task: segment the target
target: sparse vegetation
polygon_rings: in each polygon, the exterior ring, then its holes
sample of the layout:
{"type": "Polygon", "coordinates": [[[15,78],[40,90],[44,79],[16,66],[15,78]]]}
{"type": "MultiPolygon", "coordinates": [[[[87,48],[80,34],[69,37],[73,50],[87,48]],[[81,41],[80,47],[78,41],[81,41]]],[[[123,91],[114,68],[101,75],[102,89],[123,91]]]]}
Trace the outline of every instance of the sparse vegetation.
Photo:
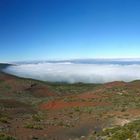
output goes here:
{"type": "Polygon", "coordinates": [[[0,140],[15,140],[17,139],[13,137],[5,134],[4,133],[0,133],[0,140]]]}
{"type": "Polygon", "coordinates": [[[0,117],[0,122],[5,123],[9,123],[8,120],[8,118],[6,117],[0,117]]]}
{"type": "Polygon", "coordinates": [[[140,138],[140,120],[136,120],[131,122],[127,124],[126,124],[123,126],[116,126],[111,128],[107,128],[100,132],[97,132],[95,135],[95,133],[89,136],[88,139],[88,140],[92,140],[100,138],[100,139],[105,140],[129,140],[127,139],[132,140],[139,140],[140,138]]]}
{"type": "Polygon", "coordinates": [[[19,78],[1,73],[0,82],[0,132],[4,133],[1,140],[16,140],[8,135],[5,134],[11,134],[19,139],[22,137],[20,133],[23,132],[25,137],[23,140],[30,139],[34,136],[34,138],[43,139],[49,139],[48,132],[53,132],[54,136],[50,133],[52,139],[55,138],[54,135],[62,137],[62,140],[65,139],[65,136],[72,139],[83,139],[81,138],[92,140],[124,140],[128,139],[133,140],[140,140],[140,125],[139,120],[128,123],[122,125],[121,120],[126,120],[137,119],[140,117],[140,113],[139,109],[140,105],[140,81],[136,81],[134,82],[117,85],[113,84],[109,85],[103,84],[87,84],[79,83],[75,84],[59,83],[55,83],[43,82],[29,79],[19,78]],[[88,136],[92,129],[95,133],[90,135],[88,136]],[[86,131],[82,129],[85,127],[86,131]],[[43,136],[42,133],[46,133],[43,136]]]}
{"type": "Polygon", "coordinates": [[[49,86],[51,90],[55,92],[59,95],[76,94],[84,92],[90,91],[94,89],[100,85],[101,84],[90,84],[78,83],[74,84],[60,83],[48,83],[49,86]]]}
{"type": "Polygon", "coordinates": [[[42,130],[43,128],[44,127],[40,124],[38,123],[34,123],[30,122],[32,123],[27,123],[25,124],[25,128],[34,129],[42,130]]]}
{"type": "Polygon", "coordinates": [[[40,113],[36,114],[35,113],[32,117],[32,120],[36,122],[41,122],[43,119],[43,115],[40,113]]]}
{"type": "Polygon", "coordinates": [[[8,116],[4,114],[0,114],[0,122],[5,123],[9,123],[9,117],[8,116]]]}

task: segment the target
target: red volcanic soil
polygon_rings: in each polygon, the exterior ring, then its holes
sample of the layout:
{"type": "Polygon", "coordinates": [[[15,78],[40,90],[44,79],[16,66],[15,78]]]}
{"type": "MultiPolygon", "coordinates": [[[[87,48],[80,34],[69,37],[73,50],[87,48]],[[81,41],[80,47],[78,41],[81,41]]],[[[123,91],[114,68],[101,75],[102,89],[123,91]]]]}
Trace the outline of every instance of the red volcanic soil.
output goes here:
{"type": "Polygon", "coordinates": [[[0,105],[1,105],[8,108],[8,107],[11,108],[17,108],[24,107],[28,107],[30,106],[26,104],[15,100],[13,99],[0,99],[0,105]]]}
{"type": "Polygon", "coordinates": [[[104,84],[105,88],[120,87],[122,87],[127,85],[128,84],[122,81],[114,81],[116,82],[112,82],[104,84]]]}
{"type": "Polygon", "coordinates": [[[8,75],[9,74],[0,73],[0,80],[4,80],[5,81],[9,80],[14,79],[14,76],[8,75]]]}
{"type": "Polygon", "coordinates": [[[13,94],[16,93],[27,92],[27,93],[32,95],[36,97],[45,97],[56,96],[56,94],[52,92],[49,88],[47,84],[39,83],[41,82],[34,81],[30,79],[26,80],[28,79],[22,79],[14,77],[14,76],[2,73],[0,73],[0,80],[3,84],[0,85],[0,89],[3,90],[1,89],[5,89],[5,86],[9,87],[9,92],[13,94]]]}
{"type": "Polygon", "coordinates": [[[103,90],[97,90],[99,91],[92,92],[88,92],[78,95],[78,98],[83,99],[91,99],[95,98],[96,99],[103,98],[111,96],[112,95],[105,95],[103,94],[103,90]]]}
{"type": "Polygon", "coordinates": [[[80,99],[84,99],[93,98],[100,98],[100,96],[94,93],[88,92],[83,94],[82,94],[78,96],[80,99]]]}
{"type": "Polygon", "coordinates": [[[73,107],[84,107],[99,106],[107,106],[111,104],[107,102],[102,102],[100,101],[91,102],[87,99],[100,99],[110,96],[108,95],[101,94],[103,93],[101,91],[103,90],[97,90],[94,92],[86,92],[78,95],[72,96],[65,96],[67,97],[71,97],[69,98],[73,100],[68,101],[64,101],[61,97],[61,99],[57,99],[53,101],[47,102],[49,103],[44,103],[40,105],[40,108],[44,110],[46,109],[51,110],[57,109],[61,109],[73,107]],[[82,99],[84,100],[81,100],[82,99]]]}
{"type": "Polygon", "coordinates": [[[40,107],[42,109],[47,109],[51,110],[56,109],[62,109],[70,107],[81,107],[96,106],[101,106],[110,105],[107,103],[100,102],[100,103],[95,102],[97,103],[87,102],[82,102],[78,101],[80,102],[77,101],[73,102],[75,101],[71,102],[66,102],[59,100],[61,101],[54,101],[47,103],[41,104],[40,107]]]}
{"type": "Polygon", "coordinates": [[[38,97],[43,97],[56,96],[56,94],[55,94],[50,90],[49,90],[48,86],[44,85],[34,84],[35,85],[31,85],[28,89],[27,87],[26,91],[29,91],[33,96],[38,97]]]}
{"type": "MultiPolygon", "coordinates": [[[[0,111],[1,117],[3,114],[7,117],[8,125],[0,121],[0,127],[8,126],[9,128],[8,133],[6,129],[5,132],[22,140],[40,139],[59,140],[66,140],[76,138],[80,138],[81,136],[85,136],[91,132],[89,131],[101,129],[112,122],[118,120],[115,118],[140,118],[139,99],[134,98],[128,102],[127,97],[133,97],[132,93],[139,96],[140,90],[140,81],[136,81],[128,83],[122,82],[112,82],[101,85],[94,89],[79,93],[79,89],[74,89],[78,91],[72,94],[68,94],[61,96],[51,89],[54,87],[41,82],[28,79],[16,78],[16,77],[4,74],[0,74],[0,93],[2,97],[6,97],[0,99],[0,111]],[[95,107],[95,109],[89,113],[90,111],[86,108],[88,110],[78,113],[72,107],[95,107]],[[119,93],[128,93],[126,97],[118,94],[115,97],[114,94],[119,93]],[[40,125],[42,129],[37,129],[34,127],[39,127],[40,125]],[[52,97],[50,98],[45,98],[48,99],[44,101],[45,97],[52,97]],[[23,101],[18,100],[20,96],[23,101]],[[122,99],[119,106],[119,99],[122,99]],[[126,104],[123,104],[123,100],[126,101],[126,104]],[[38,117],[41,121],[37,121],[38,117]],[[133,108],[134,105],[139,105],[133,108]],[[36,104],[35,99],[37,99],[37,103],[36,104]],[[32,127],[27,128],[28,125],[32,127]],[[31,94],[33,96],[27,96],[31,94]],[[31,99],[31,105],[29,99],[31,99]],[[28,99],[26,103],[26,99],[28,99]]],[[[68,87],[67,92],[71,91],[68,87]]]]}

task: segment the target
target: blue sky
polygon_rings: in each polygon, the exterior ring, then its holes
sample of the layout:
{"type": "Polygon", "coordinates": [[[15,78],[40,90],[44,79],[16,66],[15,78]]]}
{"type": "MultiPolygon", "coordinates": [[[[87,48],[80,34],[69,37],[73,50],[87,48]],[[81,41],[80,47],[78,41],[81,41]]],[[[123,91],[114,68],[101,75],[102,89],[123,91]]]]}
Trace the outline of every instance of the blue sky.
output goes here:
{"type": "Polygon", "coordinates": [[[0,0],[0,61],[12,61],[35,60],[61,59],[84,58],[136,58],[140,57],[140,0],[0,0]]]}

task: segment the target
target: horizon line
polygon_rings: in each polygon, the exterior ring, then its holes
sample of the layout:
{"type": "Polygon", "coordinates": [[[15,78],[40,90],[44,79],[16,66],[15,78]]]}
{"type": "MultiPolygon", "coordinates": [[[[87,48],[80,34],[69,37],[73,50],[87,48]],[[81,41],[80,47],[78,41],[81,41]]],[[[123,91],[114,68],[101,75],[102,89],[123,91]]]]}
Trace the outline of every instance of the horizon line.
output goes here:
{"type": "Polygon", "coordinates": [[[140,61],[140,57],[135,57],[137,58],[131,57],[125,57],[127,58],[123,57],[125,58],[120,57],[116,58],[118,57],[107,57],[99,58],[101,57],[98,57],[94,58],[76,58],[62,59],[57,58],[55,59],[42,59],[34,60],[36,59],[32,60],[34,59],[30,60],[26,60],[14,61],[6,61],[0,62],[1,63],[16,63],[20,62],[18,63],[23,62],[36,62],[39,61],[37,62],[42,61],[69,61],[84,60],[129,60],[127,61],[131,60],[140,61]]]}

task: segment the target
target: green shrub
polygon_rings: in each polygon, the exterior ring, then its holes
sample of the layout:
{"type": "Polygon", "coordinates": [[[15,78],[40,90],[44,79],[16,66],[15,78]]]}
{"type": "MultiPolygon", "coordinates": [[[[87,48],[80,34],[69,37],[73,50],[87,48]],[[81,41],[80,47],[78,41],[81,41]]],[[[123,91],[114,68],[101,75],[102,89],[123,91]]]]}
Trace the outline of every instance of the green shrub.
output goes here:
{"type": "Polygon", "coordinates": [[[87,140],[93,140],[97,138],[104,140],[140,140],[140,120],[136,120],[134,121],[129,123],[124,125],[125,126],[116,126],[111,128],[107,128],[101,131],[102,132],[98,132],[95,134],[93,134],[88,137],[89,139],[87,140]]]}
{"type": "Polygon", "coordinates": [[[123,130],[122,128],[121,130],[119,130],[114,133],[109,140],[125,140],[129,139],[133,137],[133,132],[127,129],[123,130]]]}
{"type": "Polygon", "coordinates": [[[36,114],[32,116],[33,121],[34,121],[41,122],[39,121],[43,120],[43,118],[40,114],[36,114]]]}
{"type": "Polygon", "coordinates": [[[6,117],[0,117],[0,122],[4,123],[8,123],[8,118],[6,117]]]}
{"type": "Polygon", "coordinates": [[[42,130],[43,128],[44,127],[39,124],[31,123],[27,123],[25,126],[25,128],[34,129],[42,130]]]}
{"type": "Polygon", "coordinates": [[[5,134],[0,134],[0,140],[15,140],[17,139],[13,137],[5,134]]]}

